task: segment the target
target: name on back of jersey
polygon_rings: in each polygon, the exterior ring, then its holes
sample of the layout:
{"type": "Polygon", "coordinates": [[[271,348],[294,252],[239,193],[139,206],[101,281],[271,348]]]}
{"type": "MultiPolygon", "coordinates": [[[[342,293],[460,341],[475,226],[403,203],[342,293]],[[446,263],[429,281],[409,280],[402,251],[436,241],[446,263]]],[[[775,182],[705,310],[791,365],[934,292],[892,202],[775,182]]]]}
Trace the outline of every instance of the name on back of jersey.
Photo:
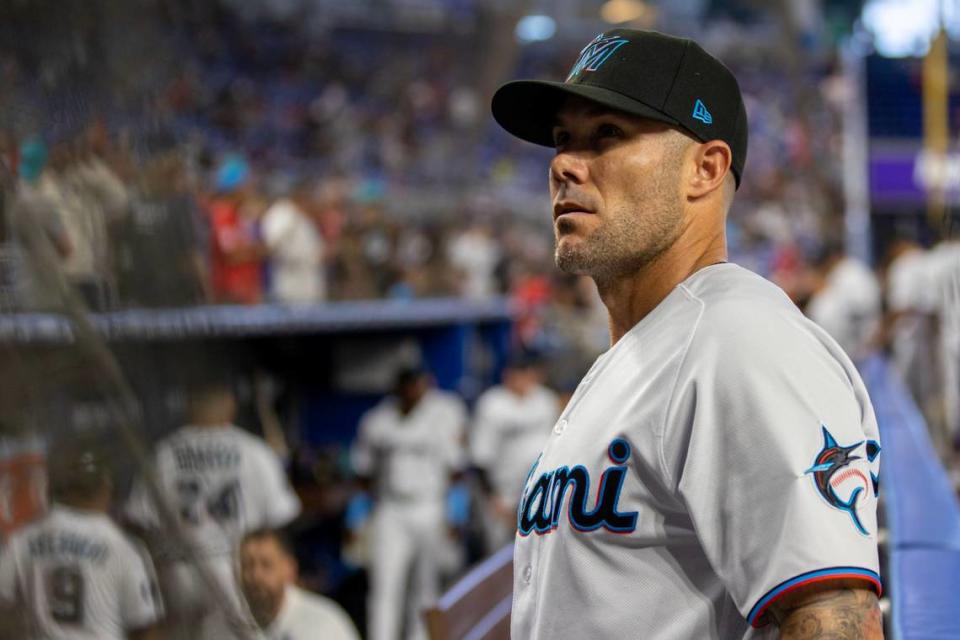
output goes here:
{"type": "Polygon", "coordinates": [[[178,446],[172,450],[177,466],[180,471],[200,472],[212,469],[224,469],[238,466],[241,458],[240,452],[236,447],[218,444],[201,447],[185,445],[178,446]]]}
{"type": "Polygon", "coordinates": [[[31,556],[36,559],[47,557],[69,557],[99,563],[104,562],[109,556],[109,550],[106,544],[78,534],[64,531],[65,532],[40,532],[28,540],[28,549],[31,556]]]}

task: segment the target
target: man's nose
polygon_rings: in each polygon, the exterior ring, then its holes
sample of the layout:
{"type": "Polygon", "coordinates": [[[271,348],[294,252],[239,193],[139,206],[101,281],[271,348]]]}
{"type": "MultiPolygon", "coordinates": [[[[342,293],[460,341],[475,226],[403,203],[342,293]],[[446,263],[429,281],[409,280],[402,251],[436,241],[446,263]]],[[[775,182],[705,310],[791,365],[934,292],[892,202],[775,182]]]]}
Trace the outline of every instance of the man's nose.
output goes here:
{"type": "Polygon", "coordinates": [[[555,155],[550,164],[550,176],[554,186],[559,187],[562,183],[571,182],[577,184],[585,183],[588,171],[586,163],[580,155],[572,151],[561,151],[555,155]]]}

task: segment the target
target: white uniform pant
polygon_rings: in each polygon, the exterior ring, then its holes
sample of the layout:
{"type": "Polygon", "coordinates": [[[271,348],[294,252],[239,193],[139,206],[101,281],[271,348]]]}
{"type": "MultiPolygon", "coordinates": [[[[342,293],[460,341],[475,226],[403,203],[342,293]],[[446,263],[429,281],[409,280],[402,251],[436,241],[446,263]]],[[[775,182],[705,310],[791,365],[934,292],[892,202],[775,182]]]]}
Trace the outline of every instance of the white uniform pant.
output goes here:
{"type": "Polygon", "coordinates": [[[368,606],[369,640],[400,640],[405,626],[405,638],[419,640],[426,637],[422,616],[423,609],[434,604],[439,595],[440,578],[439,559],[445,532],[444,506],[442,502],[404,502],[386,499],[378,504],[373,515],[371,579],[368,606]]]}
{"type": "Polygon", "coordinates": [[[205,559],[208,567],[221,586],[221,590],[226,594],[229,602],[221,603],[217,602],[215,594],[192,565],[186,562],[176,562],[158,565],[157,572],[166,612],[166,633],[175,640],[183,639],[196,640],[199,632],[208,618],[224,607],[230,612],[226,617],[247,616],[245,604],[239,590],[231,557],[225,555],[205,559]]]}

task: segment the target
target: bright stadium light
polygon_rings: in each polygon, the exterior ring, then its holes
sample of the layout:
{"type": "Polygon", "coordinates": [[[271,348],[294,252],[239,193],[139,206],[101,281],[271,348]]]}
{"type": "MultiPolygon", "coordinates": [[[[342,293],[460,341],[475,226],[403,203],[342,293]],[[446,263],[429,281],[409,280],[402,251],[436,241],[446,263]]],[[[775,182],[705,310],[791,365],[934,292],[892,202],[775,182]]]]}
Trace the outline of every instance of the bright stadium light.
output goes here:
{"type": "Polygon", "coordinates": [[[556,33],[556,23],[554,19],[549,16],[543,15],[528,15],[518,21],[515,31],[515,35],[520,42],[525,43],[536,42],[548,40],[556,33]]]}
{"type": "Polygon", "coordinates": [[[600,14],[602,19],[607,22],[613,24],[619,24],[641,20],[646,17],[650,8],[641,0],[608,0],[601,8],[600,14]]]}
{"type": "Polygon", "coordinates": [[[960,37],[960,8],[956,1],[929,0],[869,0],[862,11],[862,21],[867,30],[873,35],[875,47],[880,54],[889,57],[922,56],[928,51],[931,38],[940,26],[942,4],[943,22],[952,37],[960,37]]]}

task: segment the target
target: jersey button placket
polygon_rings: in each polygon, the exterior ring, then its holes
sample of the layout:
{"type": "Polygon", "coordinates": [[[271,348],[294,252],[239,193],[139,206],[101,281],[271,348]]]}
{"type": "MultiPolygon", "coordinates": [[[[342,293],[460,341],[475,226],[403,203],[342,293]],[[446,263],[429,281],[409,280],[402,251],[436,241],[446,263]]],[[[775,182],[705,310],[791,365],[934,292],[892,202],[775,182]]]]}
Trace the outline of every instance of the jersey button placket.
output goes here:
{"type": "Polygon", "coordinates": [[[562,435],[566,429],[568,425],[568,421],[566,418],[562,418],[554,425],[554,433],[558,435],[562,435]]]}

